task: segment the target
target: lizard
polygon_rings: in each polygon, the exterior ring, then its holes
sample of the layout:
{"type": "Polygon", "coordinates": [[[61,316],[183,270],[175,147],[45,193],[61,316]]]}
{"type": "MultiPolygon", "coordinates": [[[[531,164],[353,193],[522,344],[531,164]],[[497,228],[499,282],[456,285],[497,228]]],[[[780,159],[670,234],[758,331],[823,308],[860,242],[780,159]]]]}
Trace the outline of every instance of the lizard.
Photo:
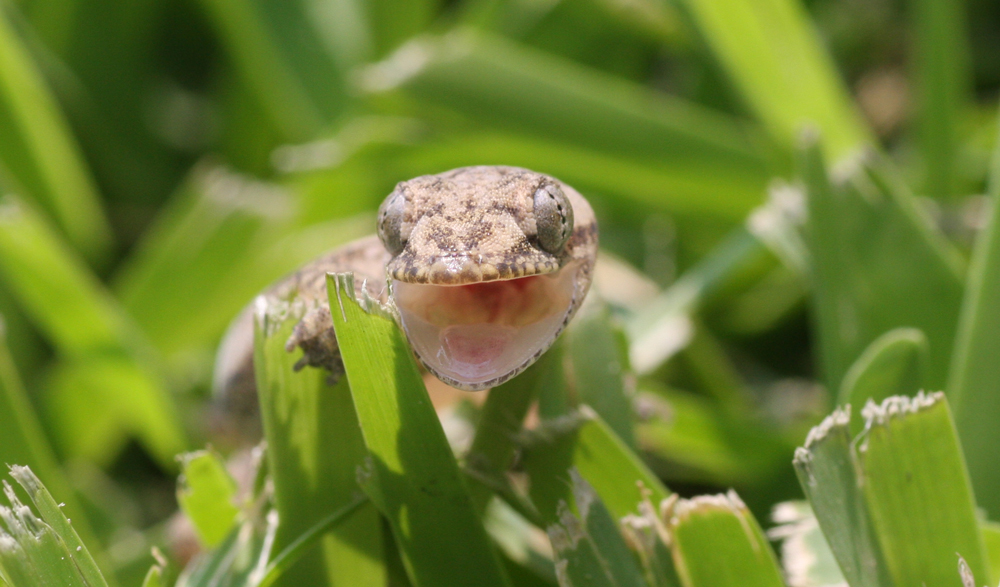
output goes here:
{"type": "MultiPolygon", "coordinates": [[[[331,385],[344,375],[326,291],[326,273],[352,272],[366,294],[384,303],[391,299],[398,320],[418,361],[439,380],[458,389],[474,391],[495,387],[522,372],[550,348],[576,312],[590,288],[598,245],[596,216],[586,199],[570,186],[550,176],[521,168],[504,166],[472,166],[402,181],[384,200],[377,213],[377,233],[337,248],[270,286],[262,295],[267,299],[303,302],[307,309],[285,345],[289,353],[300,347],[304,353],[294,368],[317,367],[328,370],[331,385]]],[[[225,335],[217,357],[214,387],[224,398],[243,391],[253,396],[253,303],[242,312],[225,335]]]]}

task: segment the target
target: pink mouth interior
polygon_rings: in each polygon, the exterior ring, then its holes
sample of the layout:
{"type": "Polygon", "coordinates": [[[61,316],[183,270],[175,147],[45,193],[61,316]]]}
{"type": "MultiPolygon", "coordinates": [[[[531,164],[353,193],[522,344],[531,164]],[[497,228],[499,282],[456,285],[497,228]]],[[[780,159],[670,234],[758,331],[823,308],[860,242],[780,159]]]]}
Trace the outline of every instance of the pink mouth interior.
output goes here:
{"type": "Polygon", "coordinates": [[[396,304],[399,309],[404,329],[413,347],[427,365],[439,375],[452,379],[460,386],[474,388],[519,368],[539,351],[547,348],[561,328],[573,299],[577,266],[570,265],[555,273],[512,280],[457,286],[418,285],[395,281],[393,285],[396,304]]]}

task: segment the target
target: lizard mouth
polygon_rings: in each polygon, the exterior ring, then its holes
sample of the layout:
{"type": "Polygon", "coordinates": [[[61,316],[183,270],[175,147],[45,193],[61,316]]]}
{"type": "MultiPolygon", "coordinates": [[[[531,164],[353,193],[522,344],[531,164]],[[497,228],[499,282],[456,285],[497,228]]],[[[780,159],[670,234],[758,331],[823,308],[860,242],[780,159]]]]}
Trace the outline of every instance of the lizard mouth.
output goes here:
{"type": "Polygon", "coordinates": [[[415,284],[393,281],[394,297],[404,329],[417,356],[432,373],[447,384],[466,390],[478,390],[492,387],[521,372],[550,347],[567,322],[575,305],[578,263],[572,263],[555,272],[514,279],[449,286],[415,284]]]}

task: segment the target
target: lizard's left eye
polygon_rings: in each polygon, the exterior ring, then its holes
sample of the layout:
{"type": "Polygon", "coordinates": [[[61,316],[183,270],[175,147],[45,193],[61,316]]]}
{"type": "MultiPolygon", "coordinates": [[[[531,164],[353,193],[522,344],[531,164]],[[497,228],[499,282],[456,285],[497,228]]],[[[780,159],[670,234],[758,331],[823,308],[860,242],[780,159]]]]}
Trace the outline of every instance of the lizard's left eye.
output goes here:
{"type": "Polygon", "coordinates": [[[559,254],[566,244],[572,232],[574,225],[573,210],[569,200],[558,186],[554,184],[546,184],[535,190],[533,206],[537,230],[537,240],[542,249],[553,254],[559,254]]]}
{"type": "Polygon", "coordinates": [[[378,235],[383,245],[390,254],[395,256],[402,252],[406,243],[406,239],[402,233],[402,229],[406,199],[400,192],[392,192],[381,205],[378,212],[378,235]]]}

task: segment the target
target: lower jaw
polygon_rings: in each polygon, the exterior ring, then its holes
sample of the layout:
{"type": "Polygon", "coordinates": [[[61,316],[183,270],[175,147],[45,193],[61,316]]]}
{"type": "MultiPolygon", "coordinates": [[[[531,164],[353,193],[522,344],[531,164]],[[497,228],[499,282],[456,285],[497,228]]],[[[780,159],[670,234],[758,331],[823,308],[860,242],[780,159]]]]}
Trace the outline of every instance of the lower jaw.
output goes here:
{"type": "Polygon", "coordinates": [[[555,273],[512,280],[475,284],[468,286],[436,286],[411,284],[395,281],[393,285],[394,296],[403,327],[414,351],[427,368],[441,380],[458,388],[472,390],[488,388],[520,372],[551,346],[565,324],[576,300],[576,265],[569,265],[555,273]]]}

